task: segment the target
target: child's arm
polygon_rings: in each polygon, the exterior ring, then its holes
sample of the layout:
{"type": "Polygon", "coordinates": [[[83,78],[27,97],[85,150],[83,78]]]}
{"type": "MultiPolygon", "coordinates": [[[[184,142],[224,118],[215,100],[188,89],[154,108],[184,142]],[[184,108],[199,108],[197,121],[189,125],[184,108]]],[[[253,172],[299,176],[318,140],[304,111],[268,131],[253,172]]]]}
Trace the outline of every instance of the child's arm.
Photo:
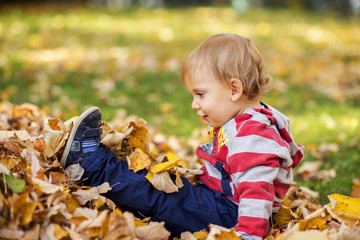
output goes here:
{"type": "MultiPolygon", "coordinates": [[[[233,143],[229,147],[228,164],[230,168],[232,181],[234,182],[234,201],[239,202],[238,215],[238,224],[235,229],[240,232],[252,235],[250,239],[262,239],[266,235],[269,224],[269,219],[272,214],[274,201],[280,203],[292,180],[292,168],[281,168],[283,161],[291,160],[288,144],[281,138],[275,127],[269,127],[269,124],[253,121],[246,121],[243,125],[236,137],[233,139],[233,143]],[[279,187],[279,189],[275,189],[274,183],[279,187]]],[[[242,239],[247,239],[245,235],[242,239]]]]}

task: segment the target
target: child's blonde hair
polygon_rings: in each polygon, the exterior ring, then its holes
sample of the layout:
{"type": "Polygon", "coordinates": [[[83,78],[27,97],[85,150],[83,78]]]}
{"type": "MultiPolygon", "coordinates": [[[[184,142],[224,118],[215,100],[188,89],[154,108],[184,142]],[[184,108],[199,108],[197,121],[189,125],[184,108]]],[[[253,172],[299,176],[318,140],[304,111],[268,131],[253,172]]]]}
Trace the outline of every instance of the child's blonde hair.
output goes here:
{"type": "Polygon", "coordinates": [[[194,77],[197,70],[201,69],[213,74],[216,79],[224,81],[229,84],[231,79],[235,78],[240,80],[243,85],[244,93],[250,100],[256,97],[259,97],[266,94],[270,88],[270,79],[264,72],[264,65],[262,57],[250,39],[240,35],[226,33],[222,34],[217,34],[210,37],[203,42],[192,51],[185,60],[181,72],[181,77],[185,87],[194,77]]]}

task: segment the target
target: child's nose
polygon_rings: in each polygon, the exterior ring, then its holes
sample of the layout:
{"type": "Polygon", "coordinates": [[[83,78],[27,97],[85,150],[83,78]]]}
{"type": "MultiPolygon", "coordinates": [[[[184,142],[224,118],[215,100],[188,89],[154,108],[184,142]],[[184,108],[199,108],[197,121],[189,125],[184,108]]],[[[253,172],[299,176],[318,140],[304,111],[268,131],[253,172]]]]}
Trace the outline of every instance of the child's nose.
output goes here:
{"type": "Polygon", "coordinates": [[[200,108],[199,104],[195,101],[195,98],[192,102],[192,109],[197,110],[201,109],[200,108]]]}

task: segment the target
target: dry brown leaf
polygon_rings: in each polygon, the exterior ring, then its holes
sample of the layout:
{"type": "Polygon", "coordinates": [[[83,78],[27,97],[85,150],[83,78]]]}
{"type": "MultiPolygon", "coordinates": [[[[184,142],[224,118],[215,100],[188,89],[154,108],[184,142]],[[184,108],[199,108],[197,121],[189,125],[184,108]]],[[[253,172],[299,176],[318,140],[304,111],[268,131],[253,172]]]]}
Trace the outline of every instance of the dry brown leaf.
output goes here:
{"type": "Polygon", "coordinates": [[[68,139],[69,132],[63,129],[61,130],[54,130],[47,124],[46,124],[42,132],[46,143],[46,150],[45,152],[47,157],[49,158],[55,155],[65,144],[67,137],[68,139]]]}
{"type": "Polygon", "coordinates": [[[39,190],[43,192],[43,193],[50,194],[54,193],[58,191],[64,191],[64,187],[62,186],[58,186],[33,177],[31,179],[33,183],[39,186],[39,190]]]}
{"type": "Polygon", "coordinates": [[[171,233],[164,227],[165,223],[163,222],[150,222],[149,225],[145,226],[141,226],[136,228],[135,233],[136,237],[140,239],[155,240],[166,240],[170,237],[171,233]]]}
{"type": "Polygon", "coordinates": [[[17,130],[11,131],[5,130],[1,130],[0,133],[0,141],[3,141],[9,139],[15,135],[22,140],[25,141],[30,139],[30,137],[29,133],[25,130],[17,130]]]}
{"type": "Polygon", "coordinates": [[[352,192],[350,196],[350,197],[355,198],[360,198],[360,181],[358,181],[354,183],[352,187],[352,192]]]}
{"type": "Polygon", "coordinates": [[[6,139],[4,142],[4,148],[13,153],[17,155],[18,154],[20,153],[20,148],[18,144],[14,141],[14,138],[10,138],[12,139],[6,139]]]}
{"type": "Polygon", "coordinates": [[[78,162],[69,166],[65,169],[65,175],[68,180],[69,183],[71,184],[81,179],[81,178],[85,171],[78,162]]]}
{"type": "Polygon", "coordinates": [[[360,227],[358,226],[353,226],[355,227],[347,228],[345,229],[342,235],[343,240],[360,240],[360,227]]]}
{"type": "Polygon", "coordinates": [[[328,235],[328,231],[327,229],[323,231],[316,230],[300,231],[295,231],[291,236],[287,238],[283,237],[280,239],[285,240],[305,240],[303,239],[329,240],[328,235]]]}
{"type": "Polygon", "coordinates": [[[124,133],[120,132],[113,132],[104,137],[101,141],[102,144],[109,150],[110,150],[116,154],[122,151],[122,143],[126,136],[124,133]]]}
{"type": "Polygon", "coordinates": [[[147,179],[151,182],[154,187],[160,191],[165,191],[163,192],[169,193],[178,192],[178,188],[174,183],[170,177],[168,172],[164,171],[166,172],[157,173],[157,174],[148,173],[146,176],[147,179]]]}
{"type": "Polygon", "coordinates": [[[198,238],[194,236],[191,232],[185,231],[187,232],[182,232],[180,238],[181,236],[181,240],[200,240],[198,239],[202,240],[206,238],[198,238]]]}
{"type": "Polygon", "coordinates": [[[99,187],[93,187],[87,190],[79,189],[75,192],[72,193],[79,202],[81,205],[85,205],[88,202],[92,200],[99,200],[99,199],[105,202],[106,200],[106,198],[105,197],[101,195],[101,193],[105,193],[110,190],[111,190],[111,188],[107,182],[102,183],[104,184],[97,186],[99,187]]]}
{"type": "Polygon", "coordinates": [[[130,240],[132,239],[132,235],[128,228],[127,223],[124,217],[119,215],[115,212],[111,212],[110,214],[109,221],[109,227],[108,231],[104,237],[104,240],[116,240],[121,239],[126,240],[130,240]]]}
{"type": "Polygon", "coordinates": [[[24,231],[23,231],[19,229],[9,229],[5,227],[1,227],[0,230],[0,238],[3,239],[23,239],[21,238],[25,235],[24,231]]]}
{"type": "Polygon", "coordinates": [[[128,212],[124,212],[122,215],[126,221],[128,229],[130,232],[132,237],[136,236],[135,235],[135,227],[136,229],[135,223],[135,219],[133,213],[128,212]]]}

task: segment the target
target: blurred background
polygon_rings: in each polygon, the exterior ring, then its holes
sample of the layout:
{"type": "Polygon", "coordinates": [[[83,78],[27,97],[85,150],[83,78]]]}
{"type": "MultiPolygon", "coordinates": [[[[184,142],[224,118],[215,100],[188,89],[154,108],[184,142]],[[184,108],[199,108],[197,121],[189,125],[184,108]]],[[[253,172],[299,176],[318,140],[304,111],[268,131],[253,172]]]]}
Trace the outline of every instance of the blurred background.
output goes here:
{"type": "Polygon", "coordinates": [[[273,90],[262,100],[288,115],[292,122],[292,131],[296,141],[306,147],[305,162],[318,163],[318,169],[328,177],[308,179],[312,169],[304,170],[295,178],[299,183],[319,192],[323,202],[328,193],[350,194],[353,183],[360,175],[360,0],[255,0],[138,0],[38,1],[0,0],[0,102],[8,101],[14,104],[31,103],[40,107],[50,115],[65,120],[82,112],[87,106],[96,105],[101,108],[105,122],[126,116],[145,118],[152,130],[168,136],[174,136],[189,142],[202,136],[206,128],[191,108],[191,97],[182,85],[180,75],[182,61],[192,49],[209,36],[221,32],[231,32],[247,36],[253,41],[263,56],[266,64],[266,70],[273,78],[273,90]]]}

